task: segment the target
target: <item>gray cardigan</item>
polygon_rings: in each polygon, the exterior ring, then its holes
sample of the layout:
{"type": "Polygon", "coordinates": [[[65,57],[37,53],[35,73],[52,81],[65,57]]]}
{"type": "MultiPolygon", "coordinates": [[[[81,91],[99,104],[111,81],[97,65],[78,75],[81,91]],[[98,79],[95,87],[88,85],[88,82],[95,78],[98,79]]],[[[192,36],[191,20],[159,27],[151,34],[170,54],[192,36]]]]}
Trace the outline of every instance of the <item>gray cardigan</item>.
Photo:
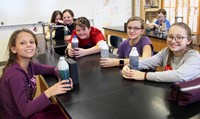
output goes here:
{"type": "MultiPolygon", "coordinates": [[[[148,72],[147,76],[147,80],[161,82],[182,82],[194,79],[198,77],[200,77],[200,56],[198,51],[194,50],[190,50],[182,57],[173,57],[171,63],[173,70],[164,71],[156,72],[148,72]]],[[[164,49],[155,55],[149,58],[141,60],[139,63],[139,69],[150,69],[148,68],[154,69],[158,66],[165,67],[167,63],[168,53],[168,48],[164,48],[164,49]]]]}

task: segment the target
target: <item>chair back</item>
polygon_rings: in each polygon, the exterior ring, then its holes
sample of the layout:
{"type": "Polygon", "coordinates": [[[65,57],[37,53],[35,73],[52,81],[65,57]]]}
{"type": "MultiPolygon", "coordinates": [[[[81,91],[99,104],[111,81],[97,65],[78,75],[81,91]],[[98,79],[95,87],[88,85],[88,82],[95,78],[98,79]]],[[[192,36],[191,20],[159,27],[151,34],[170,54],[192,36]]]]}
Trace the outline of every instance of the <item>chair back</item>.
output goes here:
{"type": "Polygon", "coordinates": [[[113,47],[118,48],[121,42],[122,42],[122,38],[117,36],[110,36],[110,43],[113,47]]]}

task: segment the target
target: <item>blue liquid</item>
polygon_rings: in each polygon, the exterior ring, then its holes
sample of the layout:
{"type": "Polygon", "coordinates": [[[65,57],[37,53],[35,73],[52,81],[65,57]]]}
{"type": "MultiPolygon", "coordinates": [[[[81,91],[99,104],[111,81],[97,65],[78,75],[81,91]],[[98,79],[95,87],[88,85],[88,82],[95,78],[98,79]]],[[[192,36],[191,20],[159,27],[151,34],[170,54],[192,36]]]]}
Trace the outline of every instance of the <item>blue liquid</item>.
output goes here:
{"type": "MultiPolygon", "coordinates": [[[[59,76],[61,80],[69,80],[69,82],[65,83],[67,84],[70,84],[71,83],[70,80],[69,79],[70,77],[69,70],[58,70],[59,76]]],[[[71,87],[66,87],[69,88],[71,87]]]]}

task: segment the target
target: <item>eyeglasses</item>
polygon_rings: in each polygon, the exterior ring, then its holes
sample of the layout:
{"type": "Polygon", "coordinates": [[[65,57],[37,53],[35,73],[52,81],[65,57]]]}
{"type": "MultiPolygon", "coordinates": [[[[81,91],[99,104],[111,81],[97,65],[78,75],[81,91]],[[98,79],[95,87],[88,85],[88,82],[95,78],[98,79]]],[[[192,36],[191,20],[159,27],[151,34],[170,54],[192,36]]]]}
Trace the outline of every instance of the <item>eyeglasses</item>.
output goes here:
{"type": "Polygon", "coordinates": [[[176,37],[171,36],[167,36],[167,41],[171,41],[170,42],[174,39],[177,43],[183,42],[181,41],[185,38],[189,38],[187,37],[176,36],[176,37]]]}
{"type": "Polygon", "coordinates": [[[143,28],[134,27],[130,27],[128,26],[127,28],[130,32],[133,28],[133,31],[138,31],[143,28]]]}

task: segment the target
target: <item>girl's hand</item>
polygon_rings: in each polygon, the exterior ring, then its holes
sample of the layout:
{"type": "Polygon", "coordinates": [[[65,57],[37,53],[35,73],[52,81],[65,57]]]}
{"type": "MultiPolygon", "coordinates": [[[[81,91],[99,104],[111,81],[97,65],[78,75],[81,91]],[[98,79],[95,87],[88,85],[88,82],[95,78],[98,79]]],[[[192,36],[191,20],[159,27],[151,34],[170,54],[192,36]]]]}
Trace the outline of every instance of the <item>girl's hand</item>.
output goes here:
{"type": "Polygon", "coordinates": [[[122,70],[122,74],[124,78],[129,79],[142,80],[144,80],[145,72],[138,71],[138,70],[131,69],[127,66],[129,65],[125,65],[122,70]]]}
{"type": "Polygon", "coordinates": [[[71,35],[67,35],[69,36],[64,36],[64,40],[68,42],[69,43],[71,35]]]}
{"type": "Polygon", "coordinates": [[[131,79],[132,76],[130,68],[129,69],[128,65],[125,65],[122,70],[122,76],[127,79],[131,79]]]}
{"type": "Polygon", "coordinates": [[[62,80],[58,82],[49,88],[44,92],[49,99],[52,95],[53,96],[65,93],[70,90],[73,89],[73,83],[71,77],[70,79],[71,84],[70,82],[70,84],[66,84],[68,81],[69,83],[69,80],[62,80]]]}
{"type": "Polygon", "coordinates": [[[103,67],[109,67],[118,66],[119,64],[119,60],[114,58],[100,58],[100,65],[103,67]]]}
{"type": "Polygon", "coordinates": [[[146,80],[144,79],[145,75],[145,72],[137,71],[139,70],[131,70],[131,79],[140,80],[146,80]]]}
{"type": "Polygon", "coordinates": [[[65,23],[61,20],[56,21],[61,24],[63,24],[65,23]]]}

